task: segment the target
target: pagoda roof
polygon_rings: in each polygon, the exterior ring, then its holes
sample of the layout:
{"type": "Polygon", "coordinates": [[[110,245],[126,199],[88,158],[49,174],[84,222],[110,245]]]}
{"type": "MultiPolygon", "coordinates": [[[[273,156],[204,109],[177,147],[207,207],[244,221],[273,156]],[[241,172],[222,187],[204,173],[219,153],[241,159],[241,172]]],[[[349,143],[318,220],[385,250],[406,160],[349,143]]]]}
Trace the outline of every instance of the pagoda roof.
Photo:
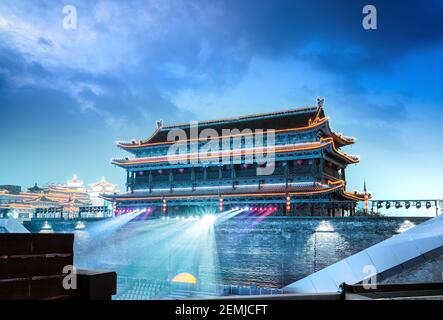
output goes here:
{"type": "Polygon", "coordinates": [[[39,187],[36,182],[35,185],[32,187],[28,188],[28,192],[33,193],[41,193],[46,191],[47,189],[39,187]]]}
{"type": "Polygon", "coordinates": [[[39,195],[41,196],[38,196],[35,198],[31,200],[27,200],[27,202],[57,202],[57,200],[52,199],[43,194],[39,195]]]}
{"type": "MultiPolygon", "coordinates": [[[[241,131],[245,129],[249,129],[254,130],[258,129],[269,130],[273,129],[277,131],[287,129],[309,129],[314,126],[316,126],[319,119],[325,119],[323,108],[315,106],[316,107],[307,107],[274,112],[265,113],[206,121],[198,122],[198,133],[203,130],[209,128],[215,130],[222,137],[222,130],[230,130],[237,129],[241,131]]],[[[140,148],[157,144],[172,143],[167,138],[169,131],[176,129],[183,129],[186,133],[187,137],[190,137],[191,123],[183,123],[175,125],[159,127],[148,139],[142,141],[122,142],[117,142],[118,146],[124,149],[140,148]]]]}
{"type": "Polygon", "coordinates": [[[302,151],[328,148],[332,154],[343,160],[346,163],[351,164],[359,162],[359,158],[357,156],[353,156],[341,151],[336,148],[333,138],[329,137],[330,138],[322,138],[320,141],[304,143],[281,145],[266,147],[261,147],[246,149],[223,150],[211,152],[178,154],[174,155],[167,155],[128,159],[130,158],[117,159],[113,159],[112,163],[122,167],[125,167],[133,165],[155,163],[169,162],[198,159],[214,159],[219,158],[221,159],[246,155],[259,153],[263,154],[272,152],[279,153],[302,151]]]}
{"type": "Polygon", "coordinates": [[[85,205],[89,204],[89,202],[80,200],[81,199],[74,198],[76,199],[64,201],[63,204],[67,204],[72,205],[70,204],[79,205],[85,205]]]}
{"type": "MultiPolygon", "coordinates": [[[[288,195],[296,197],[299,196],[307,196],[327,193],[344,190],[344,181],[340,180],[326,184],[322,184],[317,182],[297,183],[290,185],[286,188],[285,184],[264,187],[260,188],[249,186],[238,186],[234,189],[230,186],[227,188],[218,187],[208,188],[200,188],[185,190],[182,187],[172,191],[155,191],[151,192],[143,190],[113,195],[102,195],[103,199],[110,201],[116,200],[121,201],[143,201],[169,199],[204,198],[233,197],[241,197],[252,196],[263,197],[284,196],[288,195]]],[[[357,201],[361,200],[351,199],[357,201]]]]}
{"type": "MultiPolygon", "coordinates": [[[[342,196],[347,199],[351,200],[360,201],[364,201],[365,199],[365,194],[357,191],[351,192],[343,190],[342,189],[341,194],[342,196]]],[[[369,193],[367,193],[368,197],[368,199],[371,199],[372,197],[373,196],[369,193]]]]}
{"type": "Polygon", "coordinates": [[[344,146],[347,145],[352,144],[354,143],[356,139],[353,137],[346,136],[340,133],[333,131],[331,131],[331,135],[335,142],[338,147],[344,146]]]}
{"type": "Polygon", "coordinates": [[[11,203],[7,204],[2,204],[1,203],[0,208],[5,209],[35,209],[36,207],[36,206],[31,204],[25,203],[11,203]]]}
{"type": "MultiPolygon", "coordinates": [[[[169,188],[160,190],[154,189],[150,192],[147,190],[141,190],[113,195],[107,194],[101,195],[101,198],[110,201],[161,201],[164,199],[169,200],[192,199],[215,199],[221,197],[227,198],[240,197],[264,197],[287,196],[298,197],[320,195],[334,192],[341,198],[345,200],[358,201],[364,201],[365,197],[364,193],[355,191],[349,192],[345,190],[345,182],[342,180],[329,180],[327,184],[316,182],[298,182],[290,183],[287,188],[284,183],[264,184],[259,190],[256,186],[240,185],[233,189],[232,186],[219,186],[188,188],[175,188],[171,191],[169,188]]],[[[372,196],[368,194],[368,200],[372,196]]]]}

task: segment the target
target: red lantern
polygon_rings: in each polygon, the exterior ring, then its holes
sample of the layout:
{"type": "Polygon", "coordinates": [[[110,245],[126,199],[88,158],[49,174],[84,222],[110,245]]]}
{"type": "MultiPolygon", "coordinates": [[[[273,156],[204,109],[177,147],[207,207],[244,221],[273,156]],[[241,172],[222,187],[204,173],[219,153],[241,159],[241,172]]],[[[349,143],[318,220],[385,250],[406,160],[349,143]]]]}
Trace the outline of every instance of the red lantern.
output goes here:
{"type": "Polygon", "coordinates": [[[286,198],[286,213],[289,214],[291,210],[291,199],[290,195],[287,195],[286,198]]]}
{"type": "Polygon", "coordinates": [[[303,160],[299,159],[301,160],[297,160],[297,165],[300,166],[303,164],[303,160]]]}
{"type": "Polygon", "coordinates": [[[220,195],[219,202],[219,210],[220,212],[223,211],[223,199],[220,195]]]}

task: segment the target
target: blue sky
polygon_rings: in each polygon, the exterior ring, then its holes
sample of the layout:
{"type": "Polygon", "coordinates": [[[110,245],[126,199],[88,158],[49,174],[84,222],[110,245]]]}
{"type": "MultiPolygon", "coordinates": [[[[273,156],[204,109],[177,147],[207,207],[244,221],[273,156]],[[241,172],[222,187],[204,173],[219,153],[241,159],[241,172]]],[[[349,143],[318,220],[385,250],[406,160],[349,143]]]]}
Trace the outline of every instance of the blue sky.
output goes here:
{"type": "Polygon", "coordinates": [[[357,143],[346,151],[361,156],[361,163],[348,168],[348,189],[362,189],[364,179],[376,198],[403,197],[443,198],[443,149],[442,145],[443,87],[443,3],[439,1],[259,1],[255,0],[199,1],[68,1],[77,8],[78,27],[75,31],[62,29],[64,1],[2,1],[0,7],[0,183],[20,184],[26,187],[34,183],[63,182],[74,173],[87,182],[92,182],[104,175],[122,187],[125,176],[123,170],[111,165],[109,158],[125,154],[115,146],[115,141],[146,138],[153,132],[156,119],[162,118],[166,124],[277,110],[314,104],[317,96],[326,97],[325,107],[335,130],[357,138],[357,143]],[[378,11],[378,30],[369,31],[362,28],[362,9],[365,4],[374,4],[378,11]]]}

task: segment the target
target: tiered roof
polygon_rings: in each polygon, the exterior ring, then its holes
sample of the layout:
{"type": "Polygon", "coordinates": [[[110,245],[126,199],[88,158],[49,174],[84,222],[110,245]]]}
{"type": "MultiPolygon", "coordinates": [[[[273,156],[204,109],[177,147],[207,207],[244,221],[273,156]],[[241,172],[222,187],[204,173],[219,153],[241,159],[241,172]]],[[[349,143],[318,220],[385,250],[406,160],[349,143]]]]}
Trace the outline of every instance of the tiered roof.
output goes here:
{"type": "MultiPolygon", "coordinates": [[[[293,183],[287,187],[284,185],[273,184],[275,185],[264,185],[259,189],[255,186],[247,186],[243,187],[239,186],[236,189],[219,187],[183,188],[177,188],[172,191],[156,190],[149,191],[145,190],[138,190],[131,192],[119,194],[118,197],[119,201],[154,201],[165,199],[173,200],[186,199],[190,197],[195,198],[212,198],[216,199],[221,196],[225,198],[253,196],[256,197],[283,197],[287,195],[296,197],[337,192],[347,199],[355,201],[363,201],[365,196],[357,193],[345,192],[345,182],[342,180],[330,181],[326,185],[318,182],[293,183]]],[[[103,198],[109,201],[113,201],[115,195],[104,195],[103,198]]]]}
{"type": "Polygon", "coordinates": [[[315,142],[280,145],[266,147],[259,147],[248,149],[224,150],[214,152],[198,153],[187,153],[183,155],[178,154],[176,155],[167,155],[137,158],[131,159],[127,158],[119,159],[113,159],[112,163],[122,167],[140,164],[159,163],[184,160],[200,159],[203,160],[217,159],[225,157],[234,157],[258,153],[259,152],[263,154],[269,152],[281,153],[297,151],[315,150],[327,148],[333,155],[339,158],[346,163],[351,164],[359,162],[359,157],[349,155],[337,149],[334,142],[333,138],[325,138],[315,142]]]}
{"type": "MultiPolygon", "coordinates": [[[[325,125],[325,133],[333,138],[338,147],[353,143],[355,139],[344,136],[331,130],[329,126],[328,119],[325,115],[322,106],[314,106],[268,113],[264,113],[245,116],[198,122],[198,133],[205,129],[210,128],[214,130],[221,136],[223,135],[222,129],[228,130],[237,129],[241,131],[245,129],[250,129],[254,131],[261,128],[265,131],[272,129],[277,133],[310,130],[325,125]]],[[[173,141],[167,141],[168,134],[171,130],[178,129],[184,130],[187,136],[190,137],[191,123],[185,123],[170,126],[161,126],[147,139],[138,141],[124,142],[117,142],[118,146],[128,151],[158,145],[175,143],[173,141]]],[[[248,134],[242,134],[240,136],[247,136],[248,134]]]]}
{"type": "MultiPolygon", "coordinates": [[[[321,184],[317,182],[313,182],[309,183],[299,183],[287,188],[283,185],[279,186],[263,186],[260,190],[255,187],[243,188],[239,187],[235,189],[229,188],[220,188],[219,192],[214,193],[213,188],[197,188],[194,190],[183,190],[179,189],[165,194],[162,192],[137,191],[117,195],[120,200],[160,200],[164,198],[173,199],[188,198],[190,195],[193,198],[218,198],[220,195],[224,197],[239,197],[251,195],[254,196],[261,196],[265,197],[270,196],[283,196],[287,194],[292,195],[310,195],[314,193],[327,193],[341,188],[345,184],[339,183],[333,183],[329,185],[321,184]]],[[[105,196],[105,199],[112,200],[112,196],[105,196]]]]}

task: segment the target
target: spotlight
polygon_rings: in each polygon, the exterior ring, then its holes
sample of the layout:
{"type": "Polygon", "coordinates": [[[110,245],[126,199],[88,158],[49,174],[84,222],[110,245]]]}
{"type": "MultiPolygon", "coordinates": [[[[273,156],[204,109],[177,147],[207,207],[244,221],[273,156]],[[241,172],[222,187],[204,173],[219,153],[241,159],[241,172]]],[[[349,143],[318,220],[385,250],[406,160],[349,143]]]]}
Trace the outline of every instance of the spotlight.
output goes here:
{"type": "Polygon", "coordinates": [[[166,217],[166,220],[170,220],[170,217],[166,217]]]}
{"type": "Polygon", "coordinates": [[[235,210],[239,210],[239,207],[235,207],[235,210]]]}
{"type": "Polygon", "coordinates": [[[215,221],[216,217],[216,216],[211,214],[207,214],[203,216],[202,221],[203,222],[206,224],[211,224],[215,221]]]}
{"type": "Polygon", "coordinates": [[[76,225],[75,224],[75,229],[77,230],[81,230],[85,229],[85,225],[82,221],[78,221],[76,225]]]}
{"type": "Polygon", "coordinates": [[[391,205],[389,201],[387,201],[386,204],[386,209],[389,209],[391,205]]]}
{"type": "Polygon", "coordinates": [[[400,202],[396,202],[395,204],[395,208],[398,209],[402,207],[401,203],[400,202]]]}
{"type": "Polygon", "coordinates": [[[421,208],[421,202],[416,202],[416,208],[419,209],[421,208]]]}
{"type": "Polygon", "coordinates": [[[426,203],[426,209],[427,209],[431,208],[431,203],[432,202],[428,201],[426,203]]]}
{"type": "Polygon", "coordinates": [[[165,220],[165,217],[162,217],[161,220],[165,220]]]}
{"type": "Polygon", "coordinates": [[[47,230],[52,229],[52,226],[46,221],[45,221],[42,227],[42,229],[47,230]]]}
{"type": "Polygon", "coordinates": [[[178,216],[174,219],[179,220],[180,220],[180,218],[178,216]]]}
{"type": "Polygon", "coordinates": [[[409,209],[411,204],[410,203],[408,200],[406,203],[405,201],[405,208],[408,209],[409,209]]]}
{"type": "Polygon", "coordinates": [[[379,209],[383,207],[383,203],[384,202],[380,201],[378,202],[377,203],[377,208],[379,209]]]}

